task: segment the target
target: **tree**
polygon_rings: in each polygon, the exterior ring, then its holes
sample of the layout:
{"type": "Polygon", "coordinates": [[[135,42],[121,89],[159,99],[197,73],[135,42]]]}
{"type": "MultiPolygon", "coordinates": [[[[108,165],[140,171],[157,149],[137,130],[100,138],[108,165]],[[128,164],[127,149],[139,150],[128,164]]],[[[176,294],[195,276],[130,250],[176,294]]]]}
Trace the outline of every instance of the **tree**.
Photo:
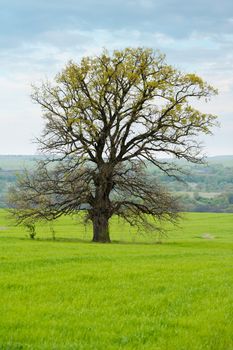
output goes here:
{"type": "Polygon", "coordinates": [[[110,242],[108,223],[113,214],[122,217],[132,225],[143,225],[148,227],[152,225],[152,217],[156,222],[164,219],[175,220],[177,215],[177,203],[159,184],[152,182],[146,171],[147,164],[152,164],[171,176],[178,176],[180,170],[175,164],[158,158],[164,154],[196,163],[202,162],[201,149],[196,137],[201,133],[210,134],[216,118],[212,115],[203,113],[190,106],[191,98],[208,99],[218,92],[194,74],[184,74],[166,63],[164,56],[149,49],[137,48],[127,48],[121,51],[114,51],[111,56],[106,50],[101,55],[94,57],[84,57],[79,64],[70,61],[62,72],[57,75],[54,83],[47,82],[34,89],[32,99],[42,107],[45,125],[42,137],[38,140],[41,151],[47,154],[47,161],[39,162],[37,170],[32,173],[26,172],[18,181],[18,185],[10,191],[9,200],[14,215],[18,223],[43,219],[51,220],[65,214],[75,213],[81,209],[86,207],[87,217],[93,224],[93,241],[102,242],[110,242]]]}

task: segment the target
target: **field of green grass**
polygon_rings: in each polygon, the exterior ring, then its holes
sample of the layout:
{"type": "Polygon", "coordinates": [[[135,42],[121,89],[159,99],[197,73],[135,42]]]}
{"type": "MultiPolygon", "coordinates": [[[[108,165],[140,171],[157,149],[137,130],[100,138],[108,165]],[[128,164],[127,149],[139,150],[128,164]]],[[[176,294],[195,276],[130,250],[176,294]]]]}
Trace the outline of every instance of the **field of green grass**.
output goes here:
{"type": "Polygon", "coordinates": [[[56,240],[52,241],[50,229],[47,225],[39,227],[37,239],[33,241],[28,239],[23,229],[14,227],[6,217],[6,212],[1,210],[0,218],[0,350],[22,350],[26,349],[41,350],[102,350],[123,349],[130,350],[233,350],[233,214],[184,214],[179,227],[169,227],[168,238],[162,238],[162,244],[157,244],[158,238],[151,236],[140,236],[121,222],[113,220],[111,226],[113,244],[98,244],[90,243],[91,227],[84,228],[76,219],[62,218],[54,225],[56,240]]]}

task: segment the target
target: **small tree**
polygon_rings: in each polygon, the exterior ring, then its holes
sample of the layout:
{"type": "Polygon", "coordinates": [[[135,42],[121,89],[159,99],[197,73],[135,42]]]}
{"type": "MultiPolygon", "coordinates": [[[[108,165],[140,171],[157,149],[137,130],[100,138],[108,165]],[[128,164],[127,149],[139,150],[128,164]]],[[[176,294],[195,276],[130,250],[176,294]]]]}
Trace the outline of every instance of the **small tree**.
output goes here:
{"type": "Polygon", "coordinates": [[[29,234],[30,239],[35,239],[36,233],[36,228],[34,223],[29,219],[29,220],[27,223],[26,220],[23,224],[27,231],[28,231],[28,236],[29,234]]]}
{"type": "Polygon", "coordinates": [[[42,107],[45,123],[44,132],[39,140],[40,150],[47,154],[47,160],[38,164],[38,168],[32,174],[26,173],[19,179],[17,187],[11,190],[9,201],[18,224],[30,218],[34,220],[46,219],[51,220],[65,214],[75,213],[86,207],[87,217],[93,224],[93,241],[102,242],[109,242],[109,220],[114,214],[122,217],[132,225],[143,225],[151,228],[152,222],[150,218],[175,220],[177,209],[176,201],[160,186],[151,180],[145,170],[148,164],[154,165],[169,175],[178,176],[180,169],[173,163],[159,159],[164,154],[196,163],[202,162],[199,145],[196,138],[200,133],[209,134],[215,122],[216,117],[196,110],[190,104],[191,99],[208,99],[217,92],[195,74],[184,74],[166,63],[164,56],[149,49],[137,48],[128,48],[121,51],[114,51],[112,55],[105,51],[98,57],[84,57],[79,64],[70,62],[56,78],[54,84],[47,82],[33,91],[32,99],[42,107]]]}

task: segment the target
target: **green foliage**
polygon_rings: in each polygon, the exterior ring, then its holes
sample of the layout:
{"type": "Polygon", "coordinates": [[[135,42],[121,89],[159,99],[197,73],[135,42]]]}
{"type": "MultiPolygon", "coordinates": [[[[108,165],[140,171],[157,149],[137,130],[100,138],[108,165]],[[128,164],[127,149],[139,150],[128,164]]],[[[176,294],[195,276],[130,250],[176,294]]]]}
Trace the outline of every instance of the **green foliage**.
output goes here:
{"type": "MultiPolygon", "coordinates": [[[[0,293],[1,297],[0,314],[0,349],[67,350],[75,349],[90,350],[116,350],[120,349],[133,350],[175,350],[233,350],[232,306],[233,302],[232,286],[233,282],[232,260],[233,244],[231,214],[187,214],[179,229],[174,227],[162,244],[151,244],[151,238],[136,237],[135,242],[127,245],[127,241],[106,246],[79,240],[84,238],[84,228],[74,220],[62,217],[54,226],[58,236],[55,242],[50,239],[49,227],[45,226],[39,228],[37,240],[22,239],[25,231],[19,227],[8,227],[0,232],[0,293]],[[212,239],[203,238],[208,233],[212,239]]],[[[128,226],[123,226],[114,219],[112,226],[113,240],[121,239],[122,230],[128,230],[128,226]]],[[[5,213],[0,210],[0,227],[9,225],[4,218],[5,213]]],[[[90,230],[85,238],[89,239],[90,230]]]]}

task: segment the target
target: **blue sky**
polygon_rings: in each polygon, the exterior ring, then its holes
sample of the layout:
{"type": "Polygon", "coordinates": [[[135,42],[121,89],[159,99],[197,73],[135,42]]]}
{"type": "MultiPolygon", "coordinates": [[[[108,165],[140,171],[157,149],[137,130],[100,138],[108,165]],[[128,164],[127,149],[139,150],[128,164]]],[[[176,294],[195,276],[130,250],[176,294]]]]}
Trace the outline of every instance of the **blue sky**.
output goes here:
{"type": "Polygon", "coordinates": [[[233,154],[233,144],[232,140],[233,130],[233,2],[229,0],[216,1],[212,0],[198,0],[194,2],[181,0],[176,1],[168,0],[102,0],[98,1],[90,0],[81,1],[77,0],[41,0],[37,2],[29,0],[0,0],[0,120],[1,124],[0,133],[0,154],[30,154],[36,152],[36,145],[31,141],[41,133],[42,125],[41,111],[38,106],[32,104],[30,98],[31,84],[53,77],[64,65],[70,59],[79,60],[81,56],[99,53],[104,46],[110,50],[122,48],[128,46],[144,46],[158,49],[166,54],[169,63],[184,71],[196,73],[219,89],[219,95],[207,104],[202,103],[197,106],[204,111],[219,115],[221,128],[214,130],[214,136],[202,139],[206,146],[205,151],[208,155],[233,154]]]}

